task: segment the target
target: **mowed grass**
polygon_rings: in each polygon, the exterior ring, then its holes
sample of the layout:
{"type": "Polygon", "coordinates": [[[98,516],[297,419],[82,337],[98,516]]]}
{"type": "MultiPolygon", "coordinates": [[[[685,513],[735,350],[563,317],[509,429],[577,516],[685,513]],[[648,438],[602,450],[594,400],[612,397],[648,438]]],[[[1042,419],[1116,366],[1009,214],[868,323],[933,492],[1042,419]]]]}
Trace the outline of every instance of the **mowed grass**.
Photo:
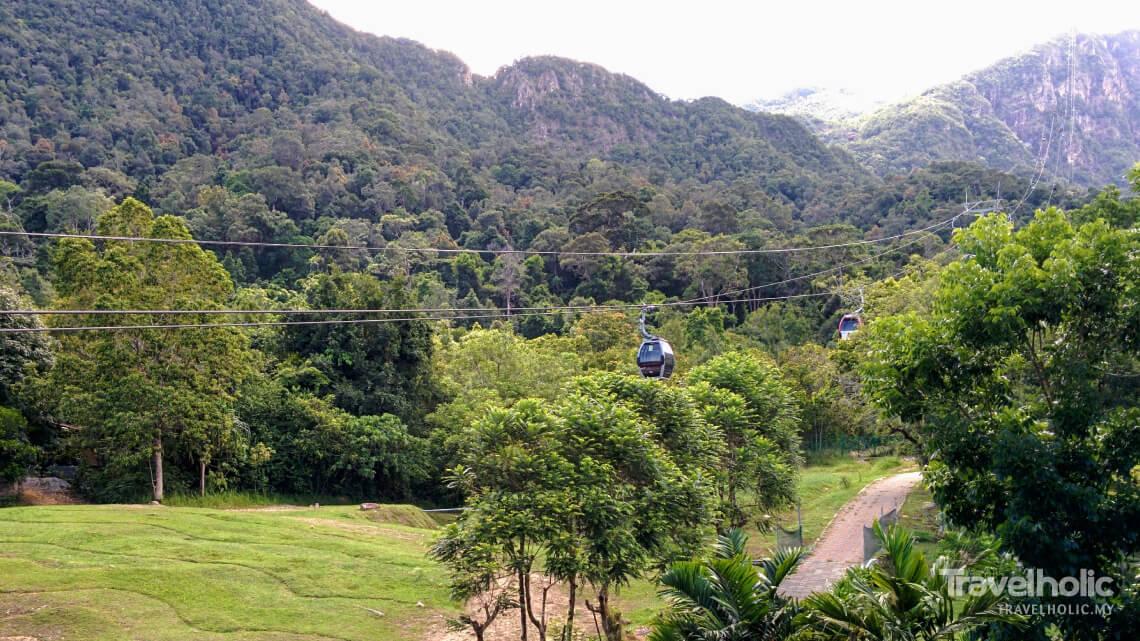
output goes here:
{"type": "Polygon", "coordinates": [[[442,630],[444,618],[455,614],[458,607],[449,601],[444,570],[424,557],[436,533],[431,520],[414,508],[388,505],[376,518],[353,507],[268,511],[225,511],[216,509],[121,506],[54,506],[0,509],[0,636],[30,636],[41,639],[123,640],[297,640],[306,639],[385,640],[429,638],[429,629],[442,630]]]}
{"type": "MultiPolygon", "coordinates": [[[[798,481],[798,489],[804,528],[804,544],[809,547],[816,541],[826,526],[843,505],[850,501],[865,487],[876,480],[915,469],[916,465],[911,461],[894,456],[862,459],[845,454],[831,454],[817,457],[801,469],[798,481]]],[[[755,555],[761,557],[771,555],[775,548],[775,533],[760,533],[749,527],[749,549],[755,555]]],[[[793,508],[775,515],[774,522],[790,530],[796,526],[797,511],[793,508]]]]}
{"type": "MultiPolygon", "coordinates": [[[[29,636],[40,639],[183,641],[249,641],[434,639],[460,608],[448,599],[445,571],[424,555],[437,533],[436,520],[411,506],[387,506],[365,513],[352,506],[239,510],[204,507],[110,506],[17,507],[0,510],[0,636],[29,636]]],[[[811,544],[838,509],[871,481],[915,467],[895,457],[865,460],[835,455],[803,468],[799,480],[806,539],[811,544]]],[[[635,628],[649,625],[662,605],[655,580],[636,580],[619,591],[616,605],[635,628]]],[[[750,546],[757,556],[768,555],[774,546],[773,534],[751,532],[750,546]]],[[[245,505],[242,496],[211,499],[215,505],[245,505]]],[[[778,515],[779,523],[794,524],[795,510],[778,515]]],[[[911,506],[930,500],[919,495],[911,506]]]]}
{"type": "MultiPolygon", "coordinates": [[[[798,487],[804,524],[805,545],[811,546],[839,509],[871,482],[885,477],[915,469],[916,465],[911,461],[892,456],[867,459],[859,459],[846,454],[833,454],[817,457],[800,470],[798,487]]],[[[636,627],[648,625],[663,606],[657,594],[658,586],[652,580],[633,581],[619,592],[618,603],[624,617],[636,627]]],[[[775,536],[773,532],[761,533],[753,527],[748,527],[749,551],[757,558],[769,557],[775,549],[775,536]]],[[[797,512],[793,509],[774,515],[777,523],[789,528],[794,527],[797,512]]]]}
{"type": "Polygon", "coordinates": [[[939,556],[940,526],[938,509],[934,506],[932,494],[924,486],[920,485],[909,494],[900,511],[900,525],[906,528],[912,532],[916,541],[916,547],[925,553],[928,561],[933,561],[939,556]]]}

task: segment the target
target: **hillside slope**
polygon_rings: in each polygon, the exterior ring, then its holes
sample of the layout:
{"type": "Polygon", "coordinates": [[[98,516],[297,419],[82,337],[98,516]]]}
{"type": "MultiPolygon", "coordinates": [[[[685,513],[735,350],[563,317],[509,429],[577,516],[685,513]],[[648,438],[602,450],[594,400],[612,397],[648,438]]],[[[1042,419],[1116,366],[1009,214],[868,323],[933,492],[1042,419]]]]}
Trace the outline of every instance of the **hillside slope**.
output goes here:
{"type": "MultiPolygon", "coordinates": [[[[427,632],[457,611],[449,596],[445,571],[424,557],[436,533],[431,530],[369,520],[352,507],[248,511],[130,506],[11,507],[0,511],[0,535],[6,552],[0,556],[0,638],[113,640],[130,639],[283,641],[290,640],[396,640],[430,638],[427,632]]],[[[410,514],[420,512],[415,507],[394,507],[410,514]]]]}
{"type": "MultiPolygon", "coordinates": [[[[0,227],[31,232],[91,231],[99,214],[127,195],[147,203],[158,213],[182,216],[197,239],[236,242],[539,250],[549,257],[529,263],[524,274],[499,256],[398,258],[396,253],[337,255],[231,247],[216,250],[238,286],[273,283],[293,291],[316,270],[364,271],[384,279],[405,279],[424,305],[499,308],[585,301],[641,301],[650,291],[677,298],[695,296],[697,280],[673,263],[578,261],[551,253],[740,247],[752,249],[865,239],[923,227],[961,211],[961,198],[1029,187],[1023,180],[950,164],[901,184],[878,178],[840,148],[827,145],[793,117],[745,110],[715,98],[670,101],[635,79],[586,63],[551,57],[525,58],[485,78],[474,74],[456,57],[409,41],[357,33],[301,0],[17,0],[0,6],[0,227]]],[[[45,305],[52,300],[46,258],[31,241],[11,240],[0,251],[20,265],[0,271],[0,278],[45,305]]],[[[727,291],[749,282],[783,281],[788,266],[751,255],[718,286],[727,291]]],[[[843,256],[800,256],[804,272],[826,270],[843,256]]],[[[529,333],[556,331],[558,322],[532,318],[529,333]]],[[[1049,198],[1029,193],[1028,207],[1049,198]]]]}
{"type": "MultiPolygon", "coordinates": [[[[600,157],[667,179],[728,180],[781,170],[819,185],[826,180],[867,181],[870,177],[845,154],[828,148],[792,119],[751,113],[719,101],[673,102],[636,81],[595,66],[551,58],[522,60],[489,78],[476,77],[456,58],[410,41],[357,34],[301,0],[250,0],[128,1],[22,0],[0,6],[0,112],[4,143],[0,150],[0,177],[17,183],[43,161],[60,160],[113,170],[146,187],[154,185],[179,161],[197,155],[213,156],[222,170],[254,171],[246,186],[263,194],[282,182],[304,183],[301,196],[291,199],[265,194],[271,204],[297,218],[312,216],[316,208],[333,216],[378,215],[400,205],[412,213],[464,201],[458,192],[493,188],[492,170],[527,150],[546,156],[547,174],[565,171],[559,164],[600,157]],[[338,190],[325,182],[349,184],[349,194],[317,192],[338,190]],[[369,193],[394,195],[369,204],[369,193]]],[[[772,186],[769,195],[800,209],[807,203],[772,186]]],[[[527,186],[508,178],[508,188],[527,186]]]]}
{"type": "Polygon", "coordinates": [[[940,160],[979,161],[997,169],[1035,173],[1045,158],[1043,174],[1067,178],[1087,186],[1122,181],[1123,174],[1140,156],[1140,32],[1127,32],[1111,36],[1079,35],[1075,41],[1062,37],[1019,56],[1011,57],[953,83],[936,87],[913,99],[883,108],[861,119],[848,121],[836,129],[836,140],[846,145],[858,159],[881,175],[899,173],[940,160]]]}

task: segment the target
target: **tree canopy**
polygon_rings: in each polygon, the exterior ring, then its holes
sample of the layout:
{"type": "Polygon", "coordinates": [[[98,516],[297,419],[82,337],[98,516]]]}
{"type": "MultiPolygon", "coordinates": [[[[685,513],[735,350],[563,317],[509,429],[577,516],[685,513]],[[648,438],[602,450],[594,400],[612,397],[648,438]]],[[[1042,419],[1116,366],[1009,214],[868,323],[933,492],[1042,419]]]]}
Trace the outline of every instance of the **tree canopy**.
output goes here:
{"type": "MultiPolygon", "coordinates": [[[[1130,586],[1132,577],[1120,575],[1121,562],[1136,553],[1140,494],[1135,473],[1140,454],[1135,366],[1140,360],[1139,265],[1134,257],[1140,241],[1131,229],[1117,229],[1109,222],[1120,203],[1111,203],[1103,218],[1080,212],[1088,222],[1076,225],[1059,209],[1041,210],[1030,224],[1016,230],[1004,216],[989,216],[958,232],[956,240],[967,258],[943,269],[931,314],[907,313],[875,321],[867,332],[863,379],[869,394],[887,411],[916,427],[931,459],[926,480],[949,518],[959,525],[997,531],[1004,546],[1026,564],[1059,576],[1071,576],[1086,568],[1130,586]]],[[[1060,617],[1054,620],[1069,638],[1118,638],[1133,620],[1134,596],[1130,588],[1113,601],[1117,608],[1111,617],[1060,617]]]]}

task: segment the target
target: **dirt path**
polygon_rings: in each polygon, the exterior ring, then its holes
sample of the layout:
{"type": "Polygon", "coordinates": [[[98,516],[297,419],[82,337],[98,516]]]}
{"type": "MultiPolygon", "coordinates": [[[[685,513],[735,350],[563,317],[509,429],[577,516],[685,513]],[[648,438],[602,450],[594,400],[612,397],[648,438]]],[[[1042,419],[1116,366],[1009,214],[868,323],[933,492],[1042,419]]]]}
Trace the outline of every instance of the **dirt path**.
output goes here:
{"type": "Polygon", "coordinates": [[[878,516],[902,505],[911,489],[921,480],[920,472],[909,472],[881,479],[867,486],[839,511],[821,535],[810,554],[801,564],[798,570],[783,582],[780,589],[781,594],[801,599],[815,592],[824,591],[844,574],[848,568],[863,563],[863,526],[869,526],[878,516]]]}

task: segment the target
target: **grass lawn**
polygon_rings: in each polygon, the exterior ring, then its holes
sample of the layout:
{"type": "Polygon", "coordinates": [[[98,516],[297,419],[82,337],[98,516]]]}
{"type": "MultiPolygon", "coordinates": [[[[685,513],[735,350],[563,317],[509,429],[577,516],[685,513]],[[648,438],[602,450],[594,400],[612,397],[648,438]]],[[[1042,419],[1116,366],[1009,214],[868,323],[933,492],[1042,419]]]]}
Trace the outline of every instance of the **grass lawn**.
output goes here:
{"type": "MultiPolygon", "coordinates": [[[[203,502],[186,498],[176,507],[110,505],[21,507],[0,509],[0,636],[29,636],[40,639],[183,641],[253,641],[430,639],[444,629],[444,620],[459,610],[448,598],[445,572],[424,556],[435,535],[436,521],[411,506],[386,506],[367,514],[352,506],[328,506],[317,509],[216,509],[244,504],[240,498],[222,496],[203,502]]],[[[813,541],[835,512],[870,481],[914,467],[894,456],[866,461],[836,455],[804,468],[799,480],[807,541],[813,541]]],[[[661,607],[655,582],[643,579],[621,589],[615,605],[636,628],[648,625],[661,607]]],[[[751,546],[757,555],[765,555],[774,547],[773,534],[752,533],[751,546]]],[[[794,510],[778,516],[780,524],[794,524],[794,510]]],[[[907,501],[920,507],[930,500],[926,495],[907,501]]]]}
{"type": "MultiPolygon", "coordinates": [[[[862,460],[846,455],[835,455],[816,458],[801,470],[798,482],[804,526],[805,544],[811,545],[837,511],[867,485],[875,480],[914,469],[914,463],[893,456],[862,460]]],[[[656,584],[650,581],[637,581],[621,590],[619,597],[619,606],[623,614],[635,627],[648,625],[661,607],[656,584]]],[[[752,527],[749,533],[749,550],[757,558],[769,556],[775,548],[774,533],[759,533],[752,527]]],[[[794,527],[797,512],[793,509],[776,515],[777,522],[787,527],[794,527]]]]}
{"type": "MultiPolygon", "coordinates": [[[[419,639],[457,610],[448,600],[444,571],[423,556],[434,530],[397,523],[374,521],[354,507],[328,507],[317,510],[248,511],[140,506],[57,506],[9,508],[0,511],[0,635],[91,640],[184,640],[419,639]]],[[[415,508],[391,507],[380,516],[386,520],[430,527],[434,524],[415,508]]]]}
{"type": "Polygon", "coordinates": [[[926,555],[928,561],[934,561],[938,556],[940,535],[939,530],[938,510],[933,505],[933,497],[925,487],[919,485],[909,494],[900,511],[900,525],[910,530],[914,534],[916,541],[916,547],[926,555]]]}
{"type": "MultiPolygon", "coordinates": [[[[884,477],[915,469],[915,463],[893,456],[862,460],[841,453],[816,458],[801,470],[798,485],[804,529],[804,541],[806,546],[811,546],[838,510],[870,483],[884,477]]],[[[754,530],[749,532],[750,538],[749,550],[755,555],[761,557],[770,555],[775,550],[775,537],[773,533],[760,533],[754,530]]],[[[794,528],[796,523],[796,509],[791,509],[775,515],[775,522],[789,529],[794,528]]]]}

